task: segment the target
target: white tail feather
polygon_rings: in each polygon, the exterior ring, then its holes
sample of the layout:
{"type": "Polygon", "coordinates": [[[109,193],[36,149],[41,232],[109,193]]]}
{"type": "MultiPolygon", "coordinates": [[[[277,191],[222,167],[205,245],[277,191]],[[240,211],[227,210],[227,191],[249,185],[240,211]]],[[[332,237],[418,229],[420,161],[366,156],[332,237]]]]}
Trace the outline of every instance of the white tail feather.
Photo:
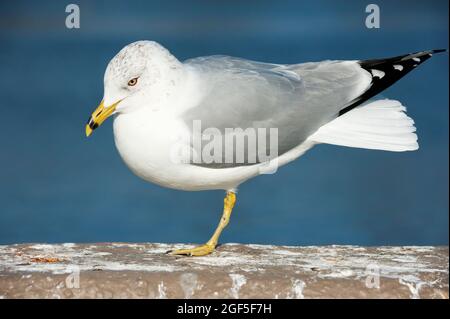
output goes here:
{"type": "Polygon", "coordinates": [[[348,112],[323,126],[308,139],[317,143],[324,143],[350,147],[391,151],[411,151],[419,149],[415,132],[414,121],[405,114],[406,108],[398,101],[386,99],[373,101],[362,105],[348,112]]]}

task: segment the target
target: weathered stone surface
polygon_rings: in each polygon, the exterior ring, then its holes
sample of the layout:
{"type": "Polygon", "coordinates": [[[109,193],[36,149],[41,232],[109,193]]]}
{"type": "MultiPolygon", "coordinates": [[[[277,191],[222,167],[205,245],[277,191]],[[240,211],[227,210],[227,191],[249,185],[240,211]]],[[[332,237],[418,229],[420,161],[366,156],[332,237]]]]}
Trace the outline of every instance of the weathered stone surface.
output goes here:
{"type": "Polygon", "coordinates": [[[164,254],[167,250],[188,247],[186,245],[108,243],[104,244],[28,244],[0,246],[0,298],[299,298],[448,298],[448,247],[365,247],[349,246],[297,247],[229,244],[220,246],[213,255],[202,257],[181,257],[164,254]]]}

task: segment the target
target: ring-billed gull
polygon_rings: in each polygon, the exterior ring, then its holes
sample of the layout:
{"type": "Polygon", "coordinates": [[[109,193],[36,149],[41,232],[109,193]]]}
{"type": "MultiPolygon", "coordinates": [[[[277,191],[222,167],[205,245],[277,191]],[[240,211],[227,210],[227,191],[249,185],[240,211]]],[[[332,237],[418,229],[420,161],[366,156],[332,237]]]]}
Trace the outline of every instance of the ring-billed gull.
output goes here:
{"type": "Polygon", "coordinates": [[[108,64],[104,78],[104,94],[102,102],[92,114],[86,126],[87,137],[111,115],[115,114],[113,127],[116,147],[125,163],[135,174],[148,181],[167,187],[189,191],[219,189],[226,190],[223,215],[215,232],[206,244],[190,249],[174,250],[173,254],[197,256],[210,254],[215,248],[221,233],[228,223],[236,198],[237,187],[246,180],[264,173],[274,173],[277,168],[299,157],[316,144],[325,143],[344,146],[393,151],[412,151],[418,148],[413,120],[405,114],[405,107],[395,100],[373,100],[375,96],[436,53],[445,50],[430,50],[386,59],[351,61],[328,61],[288,65],[264,63],[226,56],[200,57],[181,62],[157,42],[150,41],[138,41],[123,48],[108,64]]]}

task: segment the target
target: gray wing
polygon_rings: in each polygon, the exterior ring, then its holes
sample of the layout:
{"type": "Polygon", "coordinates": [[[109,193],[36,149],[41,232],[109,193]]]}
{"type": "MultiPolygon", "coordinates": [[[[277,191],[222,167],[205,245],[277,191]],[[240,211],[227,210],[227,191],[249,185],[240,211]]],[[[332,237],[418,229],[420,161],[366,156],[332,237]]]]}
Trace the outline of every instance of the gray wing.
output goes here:
{"type": "MultiPolygon", "coordinates": [[[[355,61],[329,61],[290,65],[282,65],[257,62],[225,56],[211,56],[188,60],[183,63],[197,74],[203,92],[199,103],[185,112],[182,116],[188,127],[193,128],[193,121],[200,121],[202,130],[213,127],[223,139],[222,145],[226,145],[225,138],[232,136],[233,140],[244,139],[248,144],[248,129],[268,134],[271,128],[278,131],[276,157],[299,145],[320,127],[338,116],[338,112],[370,87],[371,75],[355,61]]],[[[209,167],[229,167],[254,164],[254,153],[265,151],[265,155],[274,154],[269,138],[266,136],[266,143],[260,145],[264,150],[246,149],[245,160],[236,164],[236,158],[230,163],[226,163],[224,153],[220,163],[197,162],[198,165],[209,167]]],[[[203,141],[202,147],[209,142],[203,141]]],[[[258,139],[263,135],[256,134],[258,139]]],[[[235,149],[235,154],[241,150],[235,149]]],[[[257,155],[257,162],[261,162],[257,155]]]]}

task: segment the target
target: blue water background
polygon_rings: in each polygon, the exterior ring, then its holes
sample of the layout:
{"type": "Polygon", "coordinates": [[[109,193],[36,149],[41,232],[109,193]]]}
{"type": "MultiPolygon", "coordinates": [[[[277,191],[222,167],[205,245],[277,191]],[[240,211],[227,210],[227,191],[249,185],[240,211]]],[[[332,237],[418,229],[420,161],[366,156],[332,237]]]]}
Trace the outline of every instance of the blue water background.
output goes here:
{"type": "MultiPolygon", "coordinates": [[[[315,1],[104,1],[77,1],[81,10],[81,29],[65,29],[65,1],[1,1],[0,9],[0,244],[24,242],[101,242],[105,241],[202,242],[208,239],[220,218],[223,191],[185,192],[167,189],[144,182],[132,174],[122,162],[114,146],[110,120],[89,139],[84,136],[84,123],[102,97],[104,68],[121,47],[136,40],[149,39],[159,41],[180,59],[213,54],[223,54],[276,63],[295,63],[328,59],[362,59],[386,57],[432,48],[448,48],[448,1],[375,1],[381,7],[381,29],[368,29],[364,26],[366,1],[315,1]]],[[[296,161],[280,169],[277,174],[258,177],[240,186],[235,212],[220,241],[293,245],[328,244],[394,245],[448,244],[449,186],[449,142],[448,53],[433,58],[383,93],[384,97],[399,99],[408,107],[408,114],[415,119],[421,148],[416,152],[394,153],[320,145],[296,161]]]]}

